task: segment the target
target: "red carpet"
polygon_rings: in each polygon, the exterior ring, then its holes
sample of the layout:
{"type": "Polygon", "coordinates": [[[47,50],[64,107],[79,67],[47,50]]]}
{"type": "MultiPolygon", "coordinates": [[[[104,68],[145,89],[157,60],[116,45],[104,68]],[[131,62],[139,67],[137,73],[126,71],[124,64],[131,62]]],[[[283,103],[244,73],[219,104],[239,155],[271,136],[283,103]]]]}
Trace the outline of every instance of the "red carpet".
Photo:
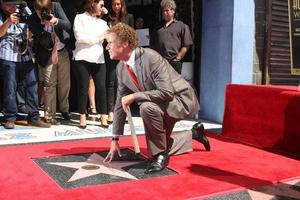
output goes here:
{"type": "MultiPolygon", "coordinates": [[[[44,200],[89,199],[141,199],[145,200],[166,199],[186,199],[199,197],[215,193],[221,193],[244,188],[252,188],[271,184],[280,180],[289,179],[299,176],[300,161],[289,158],[244,145],[220,140],[220,138],[210,138],[212,148],[212,152],[205,152],[202,146],[194,142],[195,151],[191,153],[183,155],[171,157],[169,168],[177,170],[178,174],[168,176],[101,185],[80,187],[75,189],[63,189],[34,163],[31,158],[95,152],[105,150],[109,147],[110,141],[104,139],[29,145],[0,147],[0,200],[9,200],[40,199],[44,200]]],[[[122,147],[131,147],[131,138],[125,138],[120,140],[122,147]]],[[[145,143],[143,137],[139,137],[142,152],[145,152],[145,143]]]]}
{"type": "Polygon", "coordinates": [[[240,85],[236,85],[227,85],[226,92],[225,108],[223,122],[223,136],[233,139],[237,141],[253,145],[260,148],[278,151],[286,153],[300,157],[300,92],[298,91],[296,86],[284,86],[240,85]]]}

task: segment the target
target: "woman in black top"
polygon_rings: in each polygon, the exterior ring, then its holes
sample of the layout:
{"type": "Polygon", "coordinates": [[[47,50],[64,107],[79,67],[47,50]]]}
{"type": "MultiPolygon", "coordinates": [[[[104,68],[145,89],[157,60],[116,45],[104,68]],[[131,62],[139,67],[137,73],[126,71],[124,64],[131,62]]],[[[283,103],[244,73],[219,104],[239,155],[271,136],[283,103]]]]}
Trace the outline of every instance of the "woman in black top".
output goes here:
{"type": "Polygon", "coordinates": [[[109,19],[110,17],[109,25],[112,26],[118,23],[118,22],[122,22],[133,27],[134,27],[134,18],[132,14],[128,13],[127,8],[125,2],[125,0],[112,0],[111,5],[109,9],[109,19]]]}
{"type": "MultiPolygon", "coordinates": [[[[113,119],[113,111],[115,102],[116,90],[116,66],[119,61],[115,60],[111,60],[107,51],[105,53],[105,58],[107,66],[107,94],[108,116],[108,123],[112,123],[113,119]]],[[[120,22],[122,22],[133,27],[134,27],[134,18],[132,14],[128,13],[127,8],[125,2],[125,0],[112,0],[109,9],[108,15],[102,18],[103,19],[107,21],[109,27],[111,27],[115,25],[120,22]]]]}

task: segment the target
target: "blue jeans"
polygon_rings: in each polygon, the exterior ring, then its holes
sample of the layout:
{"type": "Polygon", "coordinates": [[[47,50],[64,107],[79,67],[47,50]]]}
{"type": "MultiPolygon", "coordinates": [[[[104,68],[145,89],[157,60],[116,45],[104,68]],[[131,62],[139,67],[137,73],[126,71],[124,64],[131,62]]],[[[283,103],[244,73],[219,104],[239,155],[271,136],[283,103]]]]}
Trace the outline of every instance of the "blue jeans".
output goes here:
{"type": "Polygon", "coordinates": [[[15,121],[18,109],[16,97],[17,93],[17,82],[23,82],[25,87],[25,91],[26,95],[25,104],[28,111],[28,115],[27,120],[30,121],[35,121],[39,120],[38,102],[37,87],[37,82],[35,70],[35,66],[32,61],[22,62],[15,62],[3,60],[0,60],[0,64],[3,78],[3,109],[4,119],[10,121],[15,121]]]}

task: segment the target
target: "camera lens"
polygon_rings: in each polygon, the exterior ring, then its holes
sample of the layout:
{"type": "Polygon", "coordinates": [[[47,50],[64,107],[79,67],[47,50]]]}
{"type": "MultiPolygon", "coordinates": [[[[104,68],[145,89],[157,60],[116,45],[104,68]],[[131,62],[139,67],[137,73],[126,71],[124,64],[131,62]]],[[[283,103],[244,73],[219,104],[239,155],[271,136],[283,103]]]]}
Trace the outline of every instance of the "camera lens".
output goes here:
{"type": "Polygon", "coordinates": [[[44,20],[50,21],[52,17],[49,11],[45,8],[44,7],[41,11],[41,18],[44,20]]]}

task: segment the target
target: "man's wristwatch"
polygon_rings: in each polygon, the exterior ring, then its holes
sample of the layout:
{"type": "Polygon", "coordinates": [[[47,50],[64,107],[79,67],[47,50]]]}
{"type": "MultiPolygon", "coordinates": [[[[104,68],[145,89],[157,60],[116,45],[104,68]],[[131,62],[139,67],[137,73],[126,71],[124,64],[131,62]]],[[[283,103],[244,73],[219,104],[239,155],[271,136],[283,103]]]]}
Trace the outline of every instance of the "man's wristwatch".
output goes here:
{"type": "Polygon", "coordinates": [[[119,141],[119,137],[112,137],[112,141],[119,141]]]}

